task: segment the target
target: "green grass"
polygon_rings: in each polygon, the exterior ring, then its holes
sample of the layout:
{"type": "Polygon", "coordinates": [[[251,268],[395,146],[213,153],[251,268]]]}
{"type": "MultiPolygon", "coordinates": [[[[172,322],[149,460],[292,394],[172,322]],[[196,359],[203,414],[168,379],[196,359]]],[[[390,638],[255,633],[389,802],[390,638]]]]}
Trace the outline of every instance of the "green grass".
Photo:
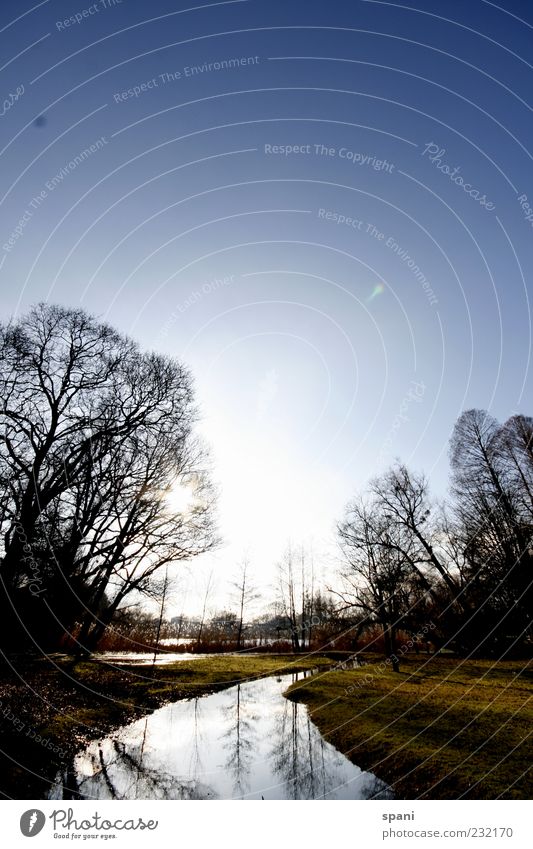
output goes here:
{"type": "Polygon", "coordinates": [[[329,671],[291,686],[287,693],[289,698],[307,704],[312,718],[325,737],[354,762],[391,784],[399,798],[457,799],[530,798],[531,782],[533,711],[533,675],[523,661],[466,661],[439,657],[422,660],[414,657],[402,660],[402,671],[398,675],[375,664],[352,671],[329,671]],[[368,674],[373,678],[363,683],[368,674]]]}
{"type": "Polygon", "coordinates": [[[266,655],[240,656],[234,655],[219,655],[190,661],[181,661],[160,666],[141,665],[113,666],[93,661],[85,661],[74,664],[64,664],[78,684],[98,690],[104,695],[136,703],[142,698],[150,700],[152,696],[162,699],[188,698],[245,681],[276,674],[283,674],[295,671],[331,666],[332,661],[325,658],[266,655]]]}

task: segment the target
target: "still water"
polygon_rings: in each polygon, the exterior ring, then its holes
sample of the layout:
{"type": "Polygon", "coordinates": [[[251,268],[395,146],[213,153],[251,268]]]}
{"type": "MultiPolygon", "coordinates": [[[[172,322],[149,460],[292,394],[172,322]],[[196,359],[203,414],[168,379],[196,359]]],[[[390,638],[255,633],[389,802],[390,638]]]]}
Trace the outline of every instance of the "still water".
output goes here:
{"type": "Polygon", "coordinates": [[[213,656],[208,654],[185,652],[171,652],[167,651],[157,653],[154,661],[154,652],[129,652],[125,651],[115,652],[108,651],[96,653],[92,656],[97,660],[112,664],[152,665],[163,665],[183,661],[188,661],[213,656]]]}
{"type": "Polygon", "coordinates": [[[306,706],[285,699],[281,693],[292,683],[303,678],[304,672],[240,684],[215,694],[169,704],[157,710],[146,718],[127,725],[107,737],[92,742],[76,756],[69,768],[59,775],[50,795],[54,799],[274,799],[346,799],[393,798],[390,788],[370,773],[362,771],[326,741],[309,718],[306,706]]]}

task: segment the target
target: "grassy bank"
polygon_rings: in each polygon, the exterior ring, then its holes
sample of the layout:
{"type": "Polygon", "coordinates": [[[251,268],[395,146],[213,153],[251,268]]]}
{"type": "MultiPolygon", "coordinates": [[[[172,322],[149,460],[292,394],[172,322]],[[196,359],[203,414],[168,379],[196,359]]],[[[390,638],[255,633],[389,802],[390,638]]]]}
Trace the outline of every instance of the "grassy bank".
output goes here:
{"type": "Polygon", "coordinates": [[[435,657],[430,659],[409,658],[402,662],[402,672],[396,674],[373,663],[352,671],[330,671],[291,686],[287,694],[291,699],[308,704],[313,720],[326,738],[358,765],[373,772],[390,784],[400,798],[457,799],[531,798],[533,705],[533,676],[524,661],[465,661],[435,657]]]}
{"type": "Polygon", "coordinates": [[[225,688],[242,681],[330,664],[325,658],[299,658],[270,655],[239,656],[227,655],[174,663],[165,666],[113,665],[92,660],[77,662],[65,655],[45,659],[11,658],[11,664],[3,664],[0,673],[0,795],[10,798],[40,798],[47,794],[55,774],[86,741],[105,735],[118,726],[145,715],[168,701],[190,698],[225,688]]]}
{"type": "Polygon", "coordinates": [[[529,798],[531,779],[531,745],[533,678],[523,662],[463,661],[441,657],[404,659],[401,674],[384,671],[379,662],[354,670],[330,670],[331,659],[265,655],[243,656],[226,655],[184,661],[157,667],[109,664],[95,661],[76,662],[65,656],[44,660],[13,659],[13,669],[4,665],[0,679],[0,793],[11,798],[39,798],[47,794],[55,774],[86,741],[105,735],[114,728],[149,713],[166,702],[194,697],[263,676],[320,667],[320,674],[291,686],[287,696],[308,705],[313,719],[326,738],[353,761],[388,782],[401,798],[529,798]]]}

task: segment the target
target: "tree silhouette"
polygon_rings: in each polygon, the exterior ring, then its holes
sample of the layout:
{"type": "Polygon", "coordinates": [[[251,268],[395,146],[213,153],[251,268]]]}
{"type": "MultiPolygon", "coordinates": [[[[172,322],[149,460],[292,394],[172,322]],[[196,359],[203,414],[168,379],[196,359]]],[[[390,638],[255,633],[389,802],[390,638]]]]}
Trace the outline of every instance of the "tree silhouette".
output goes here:
{"type": "Polygon", "coordinates": [[[165,564],[192,557],[215,543],[211,519],[213,496],[207,476],[205,452],[192,435],[196,416],[190,374],[177,361],[152,353],[142,353],[136,343],[82,311],[41,304],[16,323],[0,326],[2,408],[0,414],[0,468],[3,558],[0,570],[3,643],[11,643],[19,621],[40,645],[54,645],[64,632],[74,632],[85,649],[93,647],[126,597],[133,591],[149,594],[152,576],[165,564]],[[179,513],[171,508],[169,494],[178,485],[190,487],[191,507],[179,513]]]}

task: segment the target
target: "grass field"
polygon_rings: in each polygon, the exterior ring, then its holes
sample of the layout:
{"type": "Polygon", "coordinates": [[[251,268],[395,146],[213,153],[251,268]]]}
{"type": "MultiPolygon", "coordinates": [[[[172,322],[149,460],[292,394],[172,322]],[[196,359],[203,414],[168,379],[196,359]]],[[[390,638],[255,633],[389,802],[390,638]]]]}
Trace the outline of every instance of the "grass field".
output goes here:
{"type": "Polygon", "coordinates": [[[384,672],[379,664],[370,664],[354,671],[328,671],[292,686],[287,694],[291,699],[308,704],[313,720],[326,738],[358,765],[374,773],[391,785],[400,798],[458,799],[531,798],[533,722],[533,678],[531,666],[521,661],[496,662],[481,660],[464,661],[437,657],[421,660],[412,656],[402,661],[402,673],[384,672]]]}
{"type": "Polygon", "coordinates": [[[14,798],[36,798],[45,795],[58,768],[88,740],[108,734],[112,729],[149,713],[164,703],[211,692],[257,677],[319,667],[319,673],[288,688],[287,697],[308,705],[313,720],[325,737],[354,762],[391,784],[400,799],[531,798],[533,675],[523,662],[464,661],[441,657],[402,659],[402,672],[396,675],[377,661],[355,670],[331,669],[332,659],[264,655],[246,656],[224,655],[159,666],[115,666],[91,660],[77,663],[66,656],[13,663],[19,674],[4,666],[0,683],[1,794],[14,798]],[[36,734],[50,742],[45,745],[35,739],[36,734]]]}

